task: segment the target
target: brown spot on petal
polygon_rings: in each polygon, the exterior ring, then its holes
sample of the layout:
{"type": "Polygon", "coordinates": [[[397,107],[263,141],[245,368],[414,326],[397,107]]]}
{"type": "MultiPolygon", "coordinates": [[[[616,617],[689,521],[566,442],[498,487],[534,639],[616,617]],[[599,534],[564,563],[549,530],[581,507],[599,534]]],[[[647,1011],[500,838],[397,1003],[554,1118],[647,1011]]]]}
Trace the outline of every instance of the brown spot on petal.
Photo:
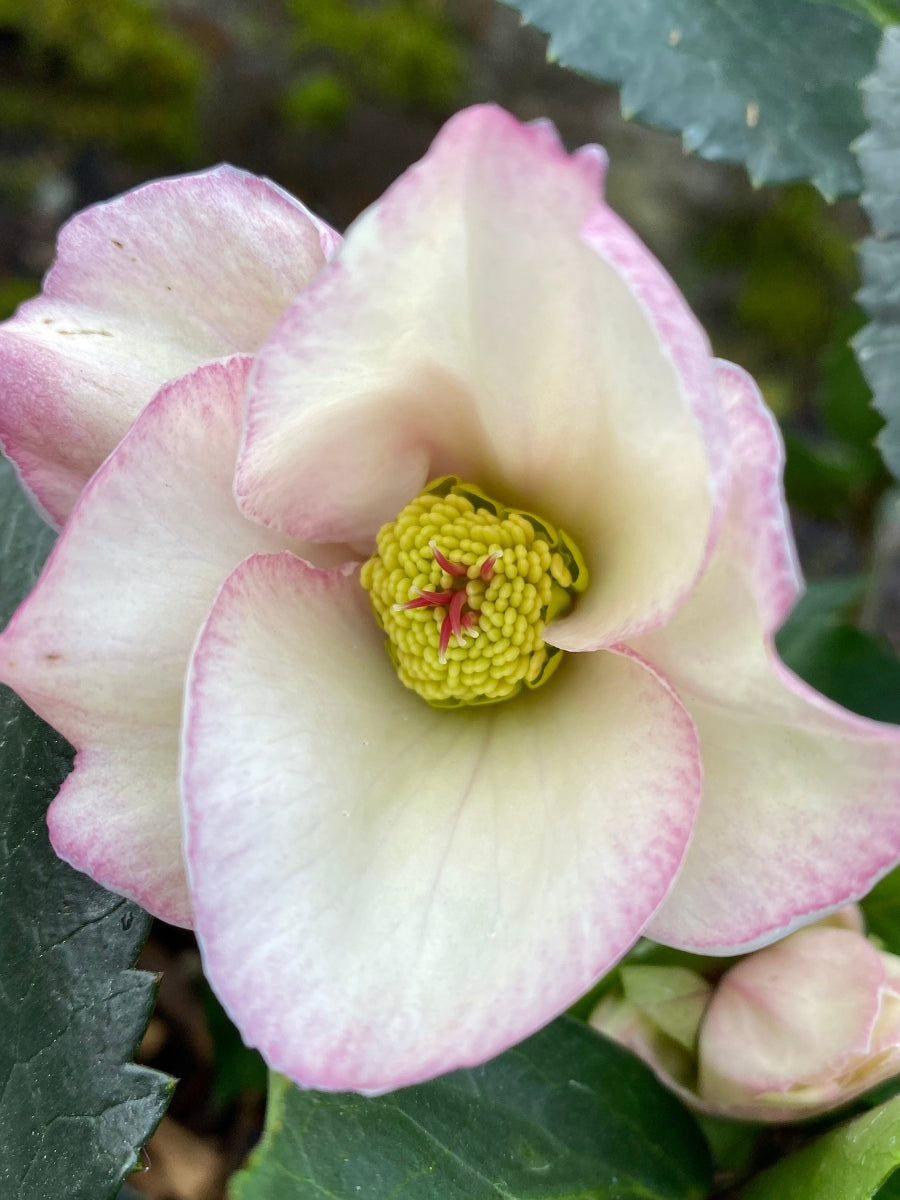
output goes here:
{"type": "Polygon", "coordinates": [[[111,238],[111,244],[115,246],[115,247],[119,249],[123,249],[123,243],[115,238],[111,238]]]}

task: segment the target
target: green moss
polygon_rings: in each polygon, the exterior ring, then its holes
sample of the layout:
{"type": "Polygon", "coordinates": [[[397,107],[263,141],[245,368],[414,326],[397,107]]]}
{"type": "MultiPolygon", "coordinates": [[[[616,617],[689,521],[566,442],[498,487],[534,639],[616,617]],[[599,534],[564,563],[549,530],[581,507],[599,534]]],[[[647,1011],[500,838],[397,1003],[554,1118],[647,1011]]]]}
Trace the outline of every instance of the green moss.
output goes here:
{"type": "Polygon", "coordinates": [[[737,299],[738,318],[743,327],[765,339],[770,353],[787,357],[817,353],[829,336],[835,308],[852,289],[857,275],[852,247],[821,196],[811,186],[797,185],[783,189],[768,211],[721,228],[705,247],[704,256],[711,264],[741,270],[742,280],[737,299]]]}
{"type": "Polygon", "coordinates": [[[35,294],[39,289],[38,283],[33,280],[16,276],[10,276],[0,280],[0,320],[5,320],[13,314],[20,304],[35,294]]]}
{"type": "Polygon", "coordinates": [[[13,69],[8,70],[0,91],[0,127],[29,130],[70,143],[98,142],[136,159],[145,160],[163,156],[187,161],[197,148],[196,100],[203,73],[202,60],[194,48],[147,6],[135,0],[0,0],[0,26],[16,43],[13,69]]]}
{"type": "MultiPolygon", "coordinates": [[[[386,0],[366,6],[347,0],[331,0],[327,5],[318,0],[288,0],[288,10],[295,23],[296,50],[303,56],[327,61],[331,64],[325,78],[341,81],[348,92],[367,93],[389,98],[405,106],[439,110],[453,106],[462,80],[462,50],[455,40],[441,0],[386,0]]],[[[302,89],[313,82],[312,102],[326,95],[321,75],[300,81],[300,101],[293,90],[295,115],[304,116],[309,99],[302,89]]],[[[318,111],[312,103],[314,118],[318,111]]]]}
{"type": "Polygon", "coordinates": [[[351,87],[341,76],[330,70],[322,70],[301,78],[286,91],[281,102],[281,114],[287,124],[294,127],[328,129],[340,124],[352,104],[353,96],[351,87]]]}

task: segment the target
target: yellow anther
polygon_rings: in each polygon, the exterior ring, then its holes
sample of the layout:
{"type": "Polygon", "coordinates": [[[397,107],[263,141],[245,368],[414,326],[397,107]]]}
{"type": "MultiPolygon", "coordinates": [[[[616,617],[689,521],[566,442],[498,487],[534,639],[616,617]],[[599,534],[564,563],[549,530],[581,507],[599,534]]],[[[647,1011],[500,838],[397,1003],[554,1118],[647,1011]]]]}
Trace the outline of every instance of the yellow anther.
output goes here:
{"type": "Polygon", "coordinates": [[[531,514],[505,508],[471,485],[449,476],[434,481],[377,534],[377,553],[362,566],[361,581],[369,592],[373,610],[388,639],[388,650],[402,682],[436,707],[486,704],[508,699],[524,687],[535,688],[547,680],[561,661],[561,652],[542,641],[545,623],[564,614],[587,583],[587,571],[581,553],[566,534],[531,514]]]}

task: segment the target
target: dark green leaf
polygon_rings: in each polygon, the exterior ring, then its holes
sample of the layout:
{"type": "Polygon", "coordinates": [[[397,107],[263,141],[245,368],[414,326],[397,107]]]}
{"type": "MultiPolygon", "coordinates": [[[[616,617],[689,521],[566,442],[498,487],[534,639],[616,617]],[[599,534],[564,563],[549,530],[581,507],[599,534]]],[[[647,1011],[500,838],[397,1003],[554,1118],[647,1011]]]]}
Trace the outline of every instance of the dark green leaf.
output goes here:
{"type": "Polygon", "coordinates": [[[879,456],[871,447],[869,453],[838,442],[812,438],[785,429],[784,436],[786,456],[784,479],[786,494],[792,506],[817,518],[845,523],[852,511],[852,500],[868,486],[881,470],[879,456]]]}
{"type": "Polygon", "coordinates": [[[740,1194],[740,1200],[871,1200],[900,1164],[900,1097],[829,1132],[760,1174],[740,1194]]]}
{"type": "Polygon", "coordinates": [[[784,430],[786,454],[785,487],[790,505],[819,518],[857,527],[867,524],[875,499],[889,482],[881,456],[873,443],[884,422],[872,406],[872,396],[852,349],[851,340],[865,322],[865,316],[858,307],[854,306],[833,317],[829,341],[820,357],[821,385],[816,398],[824,429],[813,433],[784,430]]]}
{"type": "MultiPolygon", "coordinates": [[[[0,690],[0,956],[0,1194],[13,1200],[103,1200],[114,1195],[166,1107],[171,1082],[159,1074],[127,1063],[148,1021],[155,989],[153,976],[129,969],[146,935],[150,919],[132,903],[112,895],[56,858],[48,842],[44,819],[46,808],[71,766],[71,750],[6,688],[0,690]]],[[[35,516],[6,462],[0,460],[0,622],[5,623],[20,597],[26,593],[52,543],[52,532],[35,516]]]]}
{"type": "Polygon", "coordinates": [[[865,915],[868,932],[879,939],[887,951],[900,955],[900,868],[895,868],[873,888],[861,903],[865,915]]]}
{"type": "Polygon", "coordinates": [[[859,1106],[860,1111],[880,1106],[900,1095],[900,1076],[895,1075],[872,1088],[857,1099],[852,1107],[859,1106]]]}
{"type": "Polygon", "coordinates": [[[888,643],[852,627],[844,626],[822,632],[811,651],[811,657],[804,665],[801,674],[812,687],[853,711],[876,720],[900,723],[900,662],[888,643]]]}
{"type": "Polygon", "coordinates": [[[857,82],[872,69],[879,38],[879,25],[891,18],[892,4],[853,4],[856,10],[799,0],[506,0],[521,11],[525,19],[551,35],[550,55],[565,65],[604,81],[622,84],[622,112],[668,131],[681,132],[686,147],[709,159],[745,163],[755,184],[772,184],[794,179],[811,179],[827,197],[859,192],[859,171],[849,146],[865,127],[857,82]]]}
{"type": "Polygon", "coordinates": [[[201,995],[206,1023],[212,1043],[215,1072],[211,1098],[215,1105],[224,1105],[248,1093],[256,1093],[262,1097],[267,1085],[268,1072],[264,1061],[259,1053],[245,1045],[237,1029],[230,1020],[208,985],[204,982],[201,995]]]}
{"type": "Polygon", "coordinates": [[[900,1200],[900,1172],[895,1170],[884,1184],[877,1192],[875,1196],[875,1200],[900,1200]]]}
{"type": "Polygon", "coordinates": [[[778,652],[787,665],[817,690],[851,710],[873,719],[900,723],[900,660],[886,641],[855,628],[849,623],[849,613],[862,595],[862,580],[850,579],[811,584],[776,637],[778,652]]]}
{"type": "Polygon", "coordinates": [[[856,146],[864,183],[863,202],[875,234],[863,241],[859,255],[863,285],[858,299],[872,320],[854,340],[859,362],[874,395],[875,406],[888,422],[877,440],[888,468],[900,479],[900,26],[886,31],[875,71],[864,83],[865,106],[871,127],[856,146]]]}
{"type": "Polygon", "coordinates": [[[822,357],[822,416],[829,434],[845,444],[878,457],[871,443],[884,423],[871,405],[871,392],[865,381],[851,347],[851,340],[864,323],[864,314],[855,306],[836,319],[832,338],[822,357]]]}
{"type": "Polygon", "coordinates": [[[757,1150],[760,1135],[766,1127],[756,1124],[699,1114],[697,1119],[710,1147],[716,1171],[732,1177],[745,1176],[757,1150]]]}
{"type": "Polygon", "coordinates": [[[25,497],[9,462],[0,455],[0,578],[0,629],[4,628],[20,600],[31,588],[53,544],[55,535],[51,529],[40,520],[25,497]]]}
{"type": "Polygon", "coordinates": [[[841,8],[847,11],[866,18],[883,27],[900,20],[900,11],[895,0],[814,0],[814,2],[841,8]]]}
{"type": "Polygon", "coordinates": [[[351,1095],[304,1092],[273,1076],[265,1137],[246,1169],[233,1180],[232,1200],[389,1200],[610,1200],[706,1197],[710,1184],[709,1152],[693,1118],[636,1058],[572,1018],[563,1018],[481,1068],[456,1072],[430,1083],[372,1099],[351,1095]]]}

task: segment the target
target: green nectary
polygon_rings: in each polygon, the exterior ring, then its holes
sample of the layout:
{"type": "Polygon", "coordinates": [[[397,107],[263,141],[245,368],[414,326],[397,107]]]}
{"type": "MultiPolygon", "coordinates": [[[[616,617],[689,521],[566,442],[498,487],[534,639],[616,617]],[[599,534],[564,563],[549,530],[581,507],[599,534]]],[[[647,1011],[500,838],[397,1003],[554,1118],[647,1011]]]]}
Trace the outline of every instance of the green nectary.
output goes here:
{"type": "Polygon", "coordinates": [[[475,487],[450,475],[436,480],[377,533],[377,553],[362,566],[361,582],[368,590],[376,616],[388,639],[387,647],[402,682],[434,706],[444,708],[495,703],[545,683],[561,661],[562,652],[542,640],[546,623],[570,610],[575,594],[587,587],[588,573],[581,553],[566,533],[530,513],[504,507],[475,487]]]}

